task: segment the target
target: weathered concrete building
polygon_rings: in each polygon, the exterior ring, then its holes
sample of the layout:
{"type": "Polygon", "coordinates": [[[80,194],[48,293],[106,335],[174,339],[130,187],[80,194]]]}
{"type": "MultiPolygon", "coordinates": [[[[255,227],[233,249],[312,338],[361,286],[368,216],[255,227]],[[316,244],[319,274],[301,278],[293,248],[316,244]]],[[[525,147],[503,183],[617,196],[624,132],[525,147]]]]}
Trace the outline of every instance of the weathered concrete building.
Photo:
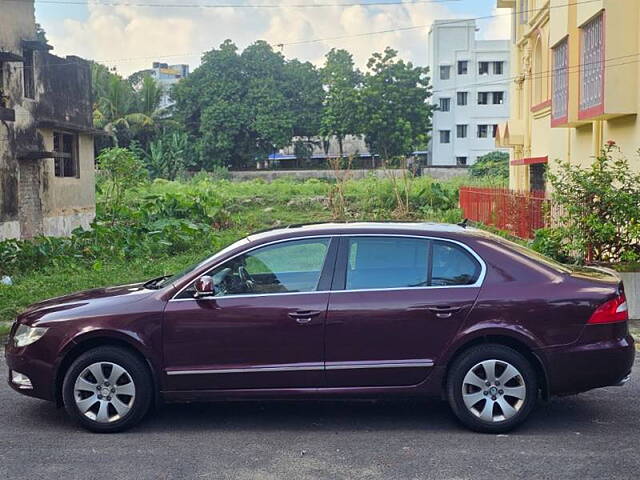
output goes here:
{"type": "Polygon", "coordinates": [[[28,238],[39,235],[60,236],[68,235],[77,227],[88,228],[95,215],[95,174],[93,136],[97,133],[92,127],[91,68],[89,62],[74,56],[63,58],[50,54],[51,47],[37,38],[33,0],[0,0],[0,238],[28,238]]]}

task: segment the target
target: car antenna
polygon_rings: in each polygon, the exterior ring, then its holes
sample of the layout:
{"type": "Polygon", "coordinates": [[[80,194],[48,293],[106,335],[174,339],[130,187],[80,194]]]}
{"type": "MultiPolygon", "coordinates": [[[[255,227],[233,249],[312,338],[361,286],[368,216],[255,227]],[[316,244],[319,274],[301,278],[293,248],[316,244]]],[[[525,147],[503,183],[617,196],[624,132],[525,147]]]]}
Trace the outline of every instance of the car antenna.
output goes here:
{"type": "Polygon", "coordinates": [[[468,217],[467,219],[466,217],[462,222],[458,223],[458,227],[459,226],[465,229],[467,228],[469,221],[468,217]]]}

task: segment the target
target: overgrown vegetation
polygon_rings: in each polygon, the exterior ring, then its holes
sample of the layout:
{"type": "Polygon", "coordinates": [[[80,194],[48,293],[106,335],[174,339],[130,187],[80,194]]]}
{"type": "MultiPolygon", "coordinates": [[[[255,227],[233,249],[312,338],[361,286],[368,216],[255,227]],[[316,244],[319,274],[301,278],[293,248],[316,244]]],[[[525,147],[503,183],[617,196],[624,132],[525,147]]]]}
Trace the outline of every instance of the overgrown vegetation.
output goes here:
{"type": "Polygon", "coordinates": [[[469,170],[471,177],[492,177],[498,179],[503,179],[507,183],[509,176],[509,153],[498,151],[494,151],[482,156],[477,159],[476,163],[469,168],[469,170]]]}
{"type": "Polygon", "coordinates": [[[588,166],[582,167],[559,161],[557,170],[549,173],[548,178],[553,188],[552,201],[556,205],[558,213],[554,222],[557,226],[539,231],[534,245],[542,252],[565,261],[572,260],[581,263],[634,264],[640,263],[640,174],[633,172],[626,158],[621,155],[614,142],[609,142],[603,153],[588,166]]]}
{"type": "MultiPolygon", "coordinates": [[[[29,241],[8,240],[0,243],[0,275],[11,275],[14,286],[0,286],[0,321],[12,319],[24,307],[36,301],[88,288],[139,281],[180,270],[253,231],[278,226],[336,220],[389,220],[394,219],[456,222],[462,220],[457,206],[458,196],[456,183],[439,183],[426,177],[407,180],[370,177],[363,180],[352,180],[348,175],[336,182],[316,180],[298,181],[284,179],[269,183],[259,180],[237,183],[202,173],[188,181],[146,180],[129,183],[125,174],[130,173],[137,179],[135,171],[139,166],[128,169],[114,168],[110,176],[100,175],[97,219],[90,231],[76,230],[71,238],[54,238],[42,237],[29,241]],[[332,204],[338,196],[341,207],[335,209],[332,204]]],[[[132,166],[130,152],[119,148],[104,152],[99,161],[103,167],[112,163],[132,166]]]]}

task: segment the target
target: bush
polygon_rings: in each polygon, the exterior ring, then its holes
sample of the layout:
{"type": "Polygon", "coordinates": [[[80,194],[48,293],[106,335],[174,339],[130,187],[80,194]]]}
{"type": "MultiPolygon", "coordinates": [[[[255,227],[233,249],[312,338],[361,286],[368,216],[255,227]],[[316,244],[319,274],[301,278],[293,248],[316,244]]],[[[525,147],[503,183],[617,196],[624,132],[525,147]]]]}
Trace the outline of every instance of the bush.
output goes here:
{"type": "Polygon", "coordinates": [[[579,261],[609,263],[631,263],[640,261],[640,174],[632,172],[628,162],[620,153],[614,142],[610,142],[607,146],[591,165],[585,168],[573,165],[567,162],[558,162],[558,171],[549,173],[548,177],[553,188],[553,200],[560,210],[556,235],[563,239],[557,246],[562,255],[576,256],[579,261]]]}
{"type": "Polygon", "coordinates": [[[494,151],[478,158],[475,164],[470,167],[469,170],[471,177],[495,177],[507,179],[509,178],[509,154],[504,152],[494,151]]]}

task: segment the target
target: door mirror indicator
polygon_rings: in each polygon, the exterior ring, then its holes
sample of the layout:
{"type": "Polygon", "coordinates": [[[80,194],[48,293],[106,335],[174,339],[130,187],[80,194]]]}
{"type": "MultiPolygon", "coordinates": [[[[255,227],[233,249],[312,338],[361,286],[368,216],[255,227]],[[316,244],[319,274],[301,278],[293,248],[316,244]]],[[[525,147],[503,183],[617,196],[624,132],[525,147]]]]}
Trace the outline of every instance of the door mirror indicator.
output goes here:
{"type": "Polygon", "coordinates": [[[216,293],[213,278],[210,276],[204,276],[195,281],[195,289],[196,291],[194,297],[198,299],[204,299],[214,297],[216,293]]]}

